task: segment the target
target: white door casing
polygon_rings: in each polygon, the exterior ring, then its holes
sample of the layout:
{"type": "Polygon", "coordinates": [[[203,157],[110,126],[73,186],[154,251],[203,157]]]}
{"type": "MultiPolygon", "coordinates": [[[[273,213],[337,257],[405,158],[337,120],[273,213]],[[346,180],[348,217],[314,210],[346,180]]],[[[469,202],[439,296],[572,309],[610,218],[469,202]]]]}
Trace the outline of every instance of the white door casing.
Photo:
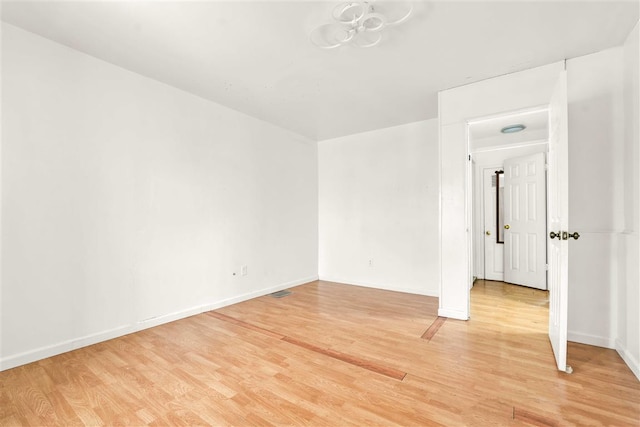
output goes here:
{"type": "Polygon", "coordinates": [[[568,234],[568,123],[567,100],[567,82],[566,71],[562,70],[558,79],[549,106],[549,159],[548,182],[548,233],[559,233],[559,237],[551,238],[552,234],[547,235],[549,274],[548,278],[549,294],[549,336],[559,371],[572,372],[566,361],[567,343],[568,292],[568,239],[561,236],[568,234]]]}
{"type": "Polygon", "coordinates": [[[504,268],[504,281],[509,283],[527,286],[543,290],[547,289],[546,267],[546,185],[545,156],[543,152],[505,160],[504,167],[504,268]]]}
{"type": "Polygon", "coordinates": [[[504,278],[504,245],[497,243],[498,230],[496,228],[496,194],[498,190],[496,186],[496,170],[502,170],[501,165],[496,167],[483,169],[483,195],[484,229],[484,261],[485,265],[484,269],[485,275],[485,279],[490,280],[502,281],[504,278]]]}

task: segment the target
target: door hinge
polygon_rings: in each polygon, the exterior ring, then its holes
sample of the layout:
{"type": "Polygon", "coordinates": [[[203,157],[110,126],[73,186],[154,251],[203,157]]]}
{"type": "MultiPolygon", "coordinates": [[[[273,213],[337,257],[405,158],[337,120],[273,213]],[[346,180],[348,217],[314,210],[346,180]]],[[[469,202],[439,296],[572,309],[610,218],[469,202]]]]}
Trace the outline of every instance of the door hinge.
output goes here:
{"type": "Polygon", "coordinates": [[[468,155],[468,160],[471,161],[471,155],[468,155]]]}
{"type": "Polygon", "coordinates": [[[545,270],[548,271],[549,269],[549,264],[545,264],[545,270]]]}
{"type": "Polygon", "coordinates": [[[550,165],[546,164],[544,166],[545,171],[548,171],[549,170],[549,166],[550,165]]]}

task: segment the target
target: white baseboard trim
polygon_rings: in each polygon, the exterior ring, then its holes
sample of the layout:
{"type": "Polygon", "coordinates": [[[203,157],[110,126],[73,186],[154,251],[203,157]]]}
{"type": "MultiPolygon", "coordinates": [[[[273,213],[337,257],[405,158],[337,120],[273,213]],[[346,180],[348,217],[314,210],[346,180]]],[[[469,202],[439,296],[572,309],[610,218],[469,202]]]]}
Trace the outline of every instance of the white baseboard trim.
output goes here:
{"type": "Polygon", "coordinates": [[[426,296],[438,297],[438,289],[417,290],[414,288],[410,288],[394,286],[387,284],[370,283],[354,280],[324,276],[320,276],[319,280],[343,284],[379,289],[426,296]]]}
{"type": "Polygon", "coordinates": [[[469,320],[469,316],[465,312],[456,310],[452,310],[439,308],[438,311],[438,316],[443,317],[451,318],[461,320],[469,320]]]}
{"type": "Polygon", "coordinates": [[[316,275],[283,283],[267,288],[233,297],[218,301],[205,305],[205,309],[201,311],[209,311],[245,301],[251,299],[259,297],[288,288],[319,280],[318,276],[316,275]]]}
{"type": "Polygon", "coordinates": [[[638,379],[640,382],[640,364],[639,360],[634,357],[627,349],[620,340],[615,340],[615,349],[623,360],[638,379]]]}
{"type": "Polygon", "coordinates": [[[229,298],[200,305],[183,310],[139,321],[133,324],[120,326],[112,329],[72,339],[55,344],[0,358],[0,372],[60,354],[143,330],[209,311],[219,308],[265,295],[294,286],[318,280],[318,275],[304,278],[283,283],[256,291],[229,298]]]}
{"type": "Polygon", "coordinates": [[[33,350],[13,355],[0,359],[0,372],[9,369],[37,361],[46,358],[54,356],[80,348],[126,335],[135,331],[134,325],[125,325],[108,330],[65,341],[55,344],[38,348],[33,350]]]}
{"type": "Polygon", "coordinates": [[[567,340],[573,342],[606,348],[613,349],[615,348],[615,344],[613,339],[609,338],[591,335],[572,331],[567,331],[567,340]]]}

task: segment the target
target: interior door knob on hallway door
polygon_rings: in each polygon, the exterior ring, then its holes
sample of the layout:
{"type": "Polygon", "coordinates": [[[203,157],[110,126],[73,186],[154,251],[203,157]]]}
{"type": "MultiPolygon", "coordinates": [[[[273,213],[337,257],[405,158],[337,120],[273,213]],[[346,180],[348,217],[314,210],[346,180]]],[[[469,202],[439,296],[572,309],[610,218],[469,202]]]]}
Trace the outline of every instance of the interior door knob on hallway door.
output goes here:
{"type": "Polygon", "coordinates": [[[553,239],[557,237],[560,240],[567,240],[570,238],[577,240],[580,238],[580,234],[577,232],[569,233],[565,231],[561,232],[557,232],[557,233],[553,231],[549,233],[550,238],[553,239]]]}

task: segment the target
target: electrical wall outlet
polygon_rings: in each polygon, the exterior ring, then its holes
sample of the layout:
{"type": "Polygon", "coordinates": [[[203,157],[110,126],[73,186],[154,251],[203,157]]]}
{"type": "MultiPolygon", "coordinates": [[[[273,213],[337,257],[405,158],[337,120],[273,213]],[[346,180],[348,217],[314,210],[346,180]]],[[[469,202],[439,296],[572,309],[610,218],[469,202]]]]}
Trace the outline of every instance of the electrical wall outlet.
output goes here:
{"type": "Polygon", "coordinates": [[[242,265],[240,268],[240,272],[241,276],[246,276],[248,274],[248,270],[247,265],[242,265]]]}

